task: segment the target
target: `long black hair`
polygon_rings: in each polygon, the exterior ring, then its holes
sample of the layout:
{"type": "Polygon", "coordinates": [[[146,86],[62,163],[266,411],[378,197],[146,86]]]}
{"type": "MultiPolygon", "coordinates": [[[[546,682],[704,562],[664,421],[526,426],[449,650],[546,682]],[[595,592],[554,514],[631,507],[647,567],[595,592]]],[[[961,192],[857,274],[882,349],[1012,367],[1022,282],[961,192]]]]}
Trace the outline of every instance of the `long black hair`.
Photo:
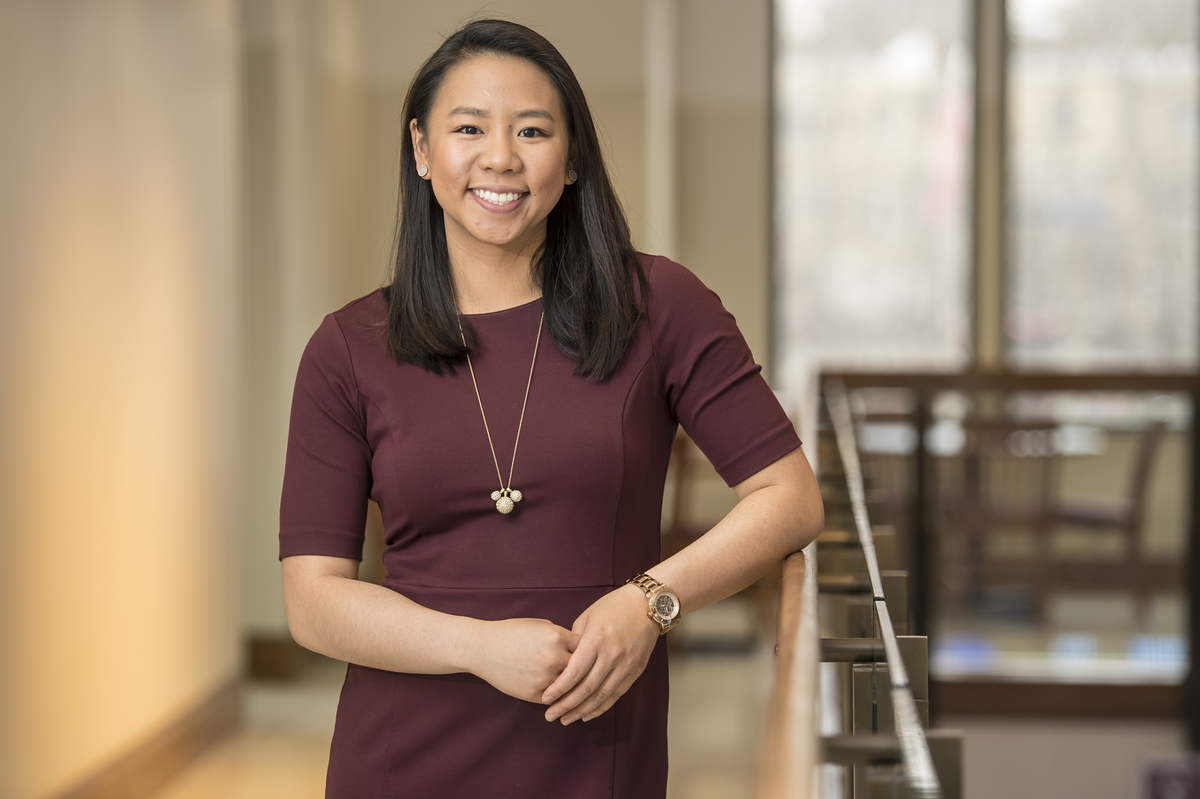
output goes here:
{"type": "MultiPolygon", "coordinates": [[[[543,307],[549,336],[557,348],[575,361],[575,374],[603,380],[617,368],[640,318],[632,281],[637,279],[644,299],[647,283],[631,241],[629,227],[606,171],[596,130],[582,89],[565,59],[546,38],[526,27],[506,20],[475,20],[451,35],[421,67],[407,92],[403,121],[416,119],[419,130],[427,130],[428,116],[447,73],[462,63],[481,54],[520,58],[537,66],[556,88],[566,120],[571,159],[579,179],[567,187],[547,218],[545,241],[533,257],[534,278],[541,283],[543,307]]],[[[467,343],[461,338],[442,211],[429,182],[418,176],[411,135],[402,136],[400,170],[400,208],[395,262],[384,294],[388,301],[389,351],[394,359],[440,373],[455,366],[469,350],[473,339],[467,319],[462,320],[467,343]]]]}

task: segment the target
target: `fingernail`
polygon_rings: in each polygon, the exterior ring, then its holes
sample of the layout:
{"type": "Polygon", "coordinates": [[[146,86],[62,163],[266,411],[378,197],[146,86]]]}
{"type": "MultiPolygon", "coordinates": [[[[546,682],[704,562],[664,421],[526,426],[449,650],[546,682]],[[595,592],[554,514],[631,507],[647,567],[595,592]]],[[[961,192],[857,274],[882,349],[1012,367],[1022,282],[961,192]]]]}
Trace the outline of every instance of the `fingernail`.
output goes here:
{"type": "Polygon", "coordinates": [[[546,715],[546,719],[548,722],[552,722],[558,719],[560,717],[556,714],[551,713],[546,715]]]}
{"type": "Polygon", "coordinates": [[[567,726],[576,721],[578,717],[574,716],[569,716],[563,719],[563,726],[567,726]]]}
{"type": "Polygon", "coordinates": [[[554,695],[547,695],[543,697],[542,702],[546,704],[551,704],[557,700],[558,696],[554,695]]]}

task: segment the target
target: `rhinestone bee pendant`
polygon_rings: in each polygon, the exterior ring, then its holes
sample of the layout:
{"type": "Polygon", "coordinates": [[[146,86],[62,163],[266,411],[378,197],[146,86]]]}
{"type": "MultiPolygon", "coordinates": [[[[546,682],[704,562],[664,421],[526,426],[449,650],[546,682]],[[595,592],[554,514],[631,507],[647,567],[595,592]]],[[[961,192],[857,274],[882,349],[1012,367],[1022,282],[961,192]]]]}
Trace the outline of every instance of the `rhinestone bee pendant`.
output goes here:
{"type": "Polygon", "coordinates": [[[496,502],[496,509],[502,514],[510,514],[514,508],[516,502],[520,502],[523,498],[521,490],[506,488],[491,492],[491,499],[496,502]]]}

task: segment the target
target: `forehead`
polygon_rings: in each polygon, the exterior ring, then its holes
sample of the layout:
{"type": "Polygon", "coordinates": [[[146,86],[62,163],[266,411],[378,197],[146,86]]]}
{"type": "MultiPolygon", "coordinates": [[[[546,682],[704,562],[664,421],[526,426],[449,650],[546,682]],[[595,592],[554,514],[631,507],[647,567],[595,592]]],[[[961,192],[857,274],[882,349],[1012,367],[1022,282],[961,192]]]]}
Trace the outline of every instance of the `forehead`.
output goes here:
{"type": "Polygon", "coordinates": [[[460,108],[477,109],[487,114],[500,116],[531,110],[545,110],[558,119],[562,118],[562,110],[558,93],[549,78],[533,63],[521,58],[492,55],[479,55],[466,60],[447,73],[432,109],[434,115],[447,115],[460,108]]]}

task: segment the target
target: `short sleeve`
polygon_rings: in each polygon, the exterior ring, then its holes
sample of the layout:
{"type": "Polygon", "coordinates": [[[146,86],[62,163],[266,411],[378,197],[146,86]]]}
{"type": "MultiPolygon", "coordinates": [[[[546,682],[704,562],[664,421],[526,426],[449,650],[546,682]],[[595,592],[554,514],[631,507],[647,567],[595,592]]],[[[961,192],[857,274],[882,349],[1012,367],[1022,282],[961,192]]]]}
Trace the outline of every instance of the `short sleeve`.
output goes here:
{"type": "Polygon", "coordinates": [[[800,446],[794,427],[763,377],[732,315],[722,305],[719,298],[687,269],[665,258],[657,257],[648,272],[649,291],[647,309],[655,356],[663,381],[663,389],[672,414],[730,486],[736,485],[800,446]]]}
{"type": "Polygon", "coordinates": [[[371,449],[366,434],[365,411],[355,377],[349,348],[335,317],[328,315],[310,340],[301,359],[294,391],[290,421],[280,515],[280,558],[296,555],[321,555],[361,560],[368,500],[371,488],[371,449]]]}

